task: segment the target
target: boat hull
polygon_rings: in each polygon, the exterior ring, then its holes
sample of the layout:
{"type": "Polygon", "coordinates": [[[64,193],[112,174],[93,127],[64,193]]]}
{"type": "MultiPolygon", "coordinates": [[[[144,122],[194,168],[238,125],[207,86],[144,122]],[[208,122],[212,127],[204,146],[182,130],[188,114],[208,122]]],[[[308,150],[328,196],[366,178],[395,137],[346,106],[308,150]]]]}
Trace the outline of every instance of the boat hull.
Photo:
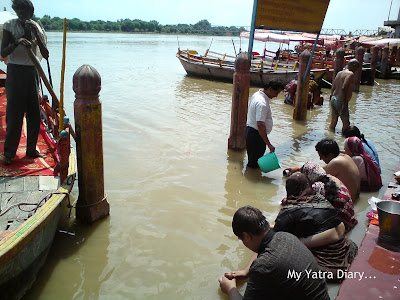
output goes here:
{"type": "MultiPolygon", "coordinates": [[[[233,77],[235,70],[234,63],[217,65],[204,63],[192,60],[188,60],[178,54],[177,56],[186,72],[188,75],[203,78],[209,79],[229,82],[233,82],[233,77]]],[[[294,79],[298,71],[260,71],[250,71],[250,83],[252,86],[263,87],[269,80],[276,79],[282,81],[283,84],[287,84],[289,82],[294,79]]]]}
{"type": "Polygon", "coordinates": [[[45,262],[55,235],[59,221],[63,213],[63,207],[74,185],[76,174],[76,157],[75,152],[68,143],[69,151],[60,151],[59,156],[65,154],[68,161],[66,165],[67,169],[67,178],[60,185],[60,177],[40,175],[28,176],[0,177],[0,194],[1,206],[0,232],[2,236],[0,240],[0,299],[20,299],[33,284],[40,269],[45,262]],[[35,209],[21,209],[19,205],[35,205],[35,209]]]}
{"type": "Polygon", "coordinates": [[[61,213],[61,208],[59,204],[25,239],[15,245],[9,255],[9,259],[5,259],[4,264],[2,261],[0,268],[0,299],[20,299],[31,287],[34,282],[39,271],[44,264],[56,232],[61,213]]]}

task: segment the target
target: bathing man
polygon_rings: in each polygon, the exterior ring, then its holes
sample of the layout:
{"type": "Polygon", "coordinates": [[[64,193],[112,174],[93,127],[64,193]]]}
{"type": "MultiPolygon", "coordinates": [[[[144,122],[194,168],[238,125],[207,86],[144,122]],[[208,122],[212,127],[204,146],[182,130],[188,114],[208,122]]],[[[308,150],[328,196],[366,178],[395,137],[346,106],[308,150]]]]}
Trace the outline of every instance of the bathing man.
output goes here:
{"type": "Polygon", "coordinates": [[[352,158],[348,155],[340,152],[339,146],[335,140],[325,138],[327,139],[323,139],[316,144],[315,148],[319,155],[320,159],[324,161],[327,165],[324,168],[327,174],[329,174],[339,179],[348,189],[351,195],[352,200],[355,201],[359,197],[360,189],[360,184],[361,178],[359,170],[352,158]]]}
{"type": "Polygon", "coordinates": [[[347,69],[338,72],[334,80],[332,85],[330,98],[332,119],[331,118],[330,130],[334,131],[340,115],[341,120],[343,124],[342,132],[350,125],[349,118],[348,104],[351,98],[354,85],[355,78],[354,74],[359,68],[359,62],[355,59],[353,59],[348,62],[347,69]]]}
{"type": "Polygon", "coordinates": [[[268,135],[272,131],[273,123],[272,114],[270,104],[271,99],[277,97],[280,92],[284,89],[284,85],[280,81],[274,80],[270,80],[264,87],[264,88],[254,93],[250,100],[247,115],[246,140],[246,144],[248,159],[248,166],[252,168],[258,168],[258,159],[263,156],[267,145],[271,153],[275,151],[275,147],[270,142],[268,135]]]}
{"type": "Polygon", "coordinates": [[[273,299],[277,300],[290,299],[299,299],[308,300],[315,299],[322,300],[329,299],[327,291],[327,286],[324,278],[314,278],[306,275],[308,274],[321,272],[313,255],[307,247],[295,236],[286,232],[276,232],[271,229],[269,224],[265,217],[260,210],[251,206],[245,206],[237,210],[233,217],[232,226],[233,232],[243,243],[249,249],[256,253],[245,270],[227,273],[218,280],[222,291],[229,295],[229,300],[243,299],[243,297],[236,288],[236,278],[249,278],[244,296],[245,299],[273,299]]]}

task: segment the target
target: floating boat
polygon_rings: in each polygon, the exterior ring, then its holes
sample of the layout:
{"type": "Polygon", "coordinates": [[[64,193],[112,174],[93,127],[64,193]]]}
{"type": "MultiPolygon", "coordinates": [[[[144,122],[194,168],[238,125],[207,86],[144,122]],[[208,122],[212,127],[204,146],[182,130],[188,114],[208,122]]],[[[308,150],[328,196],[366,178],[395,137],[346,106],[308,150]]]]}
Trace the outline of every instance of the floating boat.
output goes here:
{"type": "MultiPolygon", "coordinates": [[[[182,50],[178,49],[178,53],[176,55],[188,75],[204,78],[223,81],[232,82],[235,69],[235,57],[215,52],[207,51],[204,56],[198,54],[198,52],[194,50],[182,50]],[[209,55],[211,52],[212,56],[209,55]]],[[[273,79],[278,79],[284,84],[286,84],[295,78],[298,72],[298,62],[289,60],[283,61],[275,61],[268,57],[256,56],[251,60],[250,73],[250,84],[254,86],[262,87],[269,81],[273,79]]],[[[326,80],[330,80],[333,69],[331,69],[327,72],[326,68],[311,69],[317,78],[324,74],[326,80]]]]}
{"type": "MultiPolygon", "coordinates": [[[[30,158],[25,156],[25,132],[24,130],[16,157],[10,166],[0,163],[0,289],[0,299],[20,299],[32,285],[40,269],[44,264],[56,232],[58,224],[69,198],[69,194],[73,187],[76,174],[76,167],[75,154],[70,145],[70,129],[67,124],[59,135],[58,131],[59,123],[57,118],[58,114],[53,111],[46,97],[41,97],[41,105],[42,122],[37,147],[41,152],[46,154],[47,158],[30,158]]],[[[4,144],[5,130],[5,119],[6,97],[4,84],[6,75],[2,70],[0,77],[0,148],[4,144]]],[[[0,158],[3,158],[3,149],[0,149],[0,158]]]]}
{"type": "MultiPolygon", "coordinates": [[[[253,53],[250,69],[250,85],[263,87],[265,83],[272,79],[277,79],[286,84],[296,77],[297,72],[298,74],[299,58],[298,53],[288,50],[279,50],[279,52],[270,51],[264,48],[264,54],[253,53]]],[[[205,54],[201,55],[195,50],[178,50],[177,56],[188,75],[212,79],[232,82],[235,70],[234,65],[236,57],[207,50],[205,54]]],[[[301,43],[301,46],[315,42],[315,37],[292,33],[293,34],[282,34],[276,33],[266,30],[259,30],[255,32],[254,40],[265,42],[272,42],[282,44],[289,44],[290,42],[301,43]]],[[[334,62],[332,57],[324,57],[326,50],[323,48],[314,54],[311,69],[317,79],[320,77],[331,83],[332,78],[334,62]]],[[[250,32],[241,32],[240,37],[249,38],[250,32]]],[[[318,43],[323,44],[324,40],[320,39],[318,43]]],[[[327,40],[328,36],[323,38],[327,40]]]]}

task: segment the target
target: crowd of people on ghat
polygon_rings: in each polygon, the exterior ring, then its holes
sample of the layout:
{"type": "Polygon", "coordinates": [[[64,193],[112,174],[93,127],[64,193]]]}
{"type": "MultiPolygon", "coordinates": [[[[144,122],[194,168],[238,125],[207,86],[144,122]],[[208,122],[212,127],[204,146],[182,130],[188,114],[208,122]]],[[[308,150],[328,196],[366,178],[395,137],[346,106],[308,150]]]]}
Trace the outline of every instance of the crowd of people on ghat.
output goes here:
{"type": "MultiPolygon", "coordinates": [[[[289,176],[286,181],[286,195],[281,202],[281,208],[272,227],[260,210],[252,206],[241,207],[235,212],[232,222],[233,232],[254,254],[244,269],[225,273],[218,281],[223,292],[229,295],[229,299],[264,299],[266,294],[273,299],[292,299],[295,294],[297,299],[328,299],[327,282],[341,282],[345,277],[341,275],[346,272],[358,252],[358,246],[346,236],[358,223],[354,209],[354,202],[359,198],[360,192],[376,192],[382,187],[381,170],[377,150],[371,141],[367,140],[356,126],[350,126],[348,110],[352,87],[351,79],[358,66],[356,62],[351,61],[347,69],[335,80],[330,101],[332,114],[331,130],[335,127],[339,116],[343,124],[342,133],[346,139],[341,150],[335,139],[324,138],[315,145],[315,149],[324,166],[315,161],[306,161],[302,166],[286,168],[283,175],[289,176]],[[236,280],[248,278],[247,286],[243,297],[238,290],[236,280]]],[[[265,88],[256,92],[250,100],[247,119],[246,137],[248,160],[248,168],[258,168],[257,161],[264,153],[268,146],[270,152],[276,151],[268,137],[272,130],[273,125],[270,101],[284,89],[279,83],[270,82],[265,88]]]]}

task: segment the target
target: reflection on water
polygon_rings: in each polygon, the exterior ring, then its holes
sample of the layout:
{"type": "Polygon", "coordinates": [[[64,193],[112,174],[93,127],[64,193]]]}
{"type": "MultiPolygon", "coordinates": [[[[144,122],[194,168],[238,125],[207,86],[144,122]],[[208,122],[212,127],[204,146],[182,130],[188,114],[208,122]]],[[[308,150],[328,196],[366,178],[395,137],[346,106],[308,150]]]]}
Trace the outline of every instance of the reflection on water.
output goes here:
{"type": "MultiPolygon", "coordinates": [[[[25,299],[45,299],[62,297],[70,299],[226,299],[219,291],[217,278],[227,271],[243,268],[252,254],[234,236],[231,229],[232,214],[243,205],[253,205],[261,209],[272,223],[279,210],[280,201],[285,194],[285,183],[281,169],[266,174],[246,168],[247,159],[245,152],[227,151],[230,122],[232,84],[187,77],[176,56],[177,40],[175,36],[120,34],[68,34],[66,82],[66,111],[72,118],[73,106],[72,77],[76,69],[86,63],[95,67],[102,76],[103,141],[106,191],[111,208],[110,217],[89,228],[76,222],[68,231],[76,235],[58,234],[49,260],[35,286],[25,299]]],[[[351,122],[358,126],[377,148],[381,160],[383,182],[388,182],[399,160],[400,97],[399,82],[378,80],[379,86],[361,86],[361,92],[353,97],[350,104],[351,122]]],[[[340,134],[341,122],[335,132],[328,132],[329,120],[328,90],[324,90],[325,104],[307,113],[307,122],[292,121],[293,107],[283,104],[283,94],[272,101],[274,124],[271,139],[282,167],[301,165],[307,160],[319,161],[314,146],[323,137],[335,138],[341,146],[344,140],[340,134]]],[[[365,232],[365,214],[368,210],[367,197],[383,195],[384,188],[378,193],[362,194],[356,205],[359,224],[350,235],[359,244],[365,232]]],[[[50,33],[49,40],[53,77],[56,91],[61,57],[60,44],[62,33],[50,33]]],[[[197,48],[200,53],[210,46],[211,37],[179,36],[181,48],[197,48]]],[[[233,47],[231,38],[215,38],[212,47],[216,51],[226,52],[233,47]]],[[[250,95],[258,89],[251,88],[250,95]]]]}

